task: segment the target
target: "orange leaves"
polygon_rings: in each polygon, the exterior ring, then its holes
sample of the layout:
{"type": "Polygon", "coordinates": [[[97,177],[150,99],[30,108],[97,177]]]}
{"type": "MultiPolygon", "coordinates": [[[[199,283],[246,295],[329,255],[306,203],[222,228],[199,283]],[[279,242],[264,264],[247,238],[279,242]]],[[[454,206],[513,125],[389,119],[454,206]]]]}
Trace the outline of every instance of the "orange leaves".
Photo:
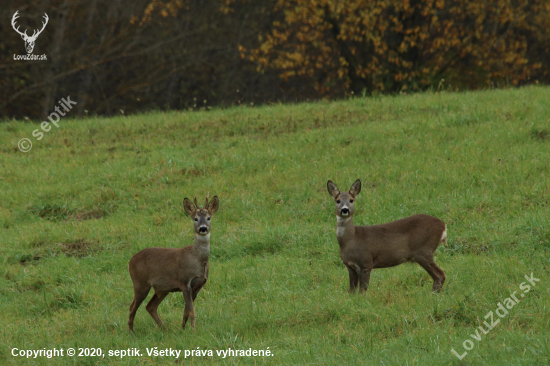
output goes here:
{"type": "Polygon", "coordinates": [[[233,5],[235,1],[236,0],[220,0],[220,2],[219,11],[224,14],[229,14],[234,12],[233,5]]]}
{"type": "MultiPolygon", "coordinates": [[[[357,91],[392,90],[396,91],[426,87],[445,76],[448,83],[464,87],[484,87],[489,79],[504,78],[515,85],[525,81],[534,72],[541,69],[540,62],[532,62],[526,54],[534,42],[548,53],[550,38],[550,6],[548,0],[533,0],[529,3],[504,0],[486,0],[482,2],[471,0],[349,0],[345,2],[334,0],[278,0],[274,10],[279,16],[269,34],[259,47],[249,55],[262,68],[272,68],[288,70],[282,75],[287,78],[297,75],[311,75],[331,85],[337,80],[342,87],[357,91]]],[[[319,86],[318,90],[329,91],[335,88],[319,86]]]]}
{"type": "Polygon", "coordinates": [[[240,44],[238,45],[238,49],[241,59],[244,59],[246,56],[246,48],[240,44]]]}
{"type": "MultiPolygon", "coordinates": [[[[157,12],[160,16],[164,18],[169,16],[174,17],[177,15],[178,9],[182,8],[184,0],[173,0],[166,2],[159,0],[153,0],[148,5],[145,10],[141,20],[139,26],[151,22],[153,17],[157,12]]],[[[134,17],[130,20],[133,25],[137,19],[134,17]]]]}

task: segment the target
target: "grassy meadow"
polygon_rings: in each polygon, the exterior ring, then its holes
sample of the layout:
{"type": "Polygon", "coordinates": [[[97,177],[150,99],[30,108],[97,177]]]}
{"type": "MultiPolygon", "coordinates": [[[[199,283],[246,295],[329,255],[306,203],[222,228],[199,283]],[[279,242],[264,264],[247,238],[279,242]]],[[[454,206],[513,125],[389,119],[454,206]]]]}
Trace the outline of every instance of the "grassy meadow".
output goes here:
{"type": "Polygon", "coordinates": [[[23,121],[0,122],[0,365],[111,365],[196,364],[549,365],[550,359],[550,87],[529,87],[520,89],[457,93],[434,93],[350,99],[346,101],[145,114],[110,118],[71,119],[70,112],[39,141],[31,135],[41,125],[23,121]],[[330,178],[344,191],[359,177],[364,185],[356,203],[355,225],[384,223],[417,213],[431,214],[447,222],[449,241],[437,250],[435,260],[448,276],[442,293],[431,294],[432,278],[417,264],[373,270],[367,294],[348,295],[348,274],[339,257],[335,228],[334,205],[325,185],[330,178]],[[182,329],[183,295],[172,292],[158,308],[168,331],[160,330],[145,309],[149,296],[136,314],[134,335],[128,331],[128,309],[134,295],[127,265],[133,254],[147,247],[180,247],[193,243],[192,220],[182,211],[182,199],[196,195],[201,204],[207,192],[220,198],[220,208],[212,220],[210,277],[196,301],[196,330],[182,329]],[[26,358],[12,356],[12,349],[36,350],[68,348],[139,349],[143,357],[90,357],[26,358]],[[478,331],[486,316],[515,291],[520,301],[486,334],[478,331]],[[213,351],[214,356],[173,357],[147,356],[146,348],[213,351]],[[271,350],[273,357],[218,357],[215,351],[229,349],[271,350]],[[530,273],[540,281],[521,297],[520,285],[530,273]],[[23,154],[16,146],[23,136],[33,141],[32,150],[23,154]],[[450,350],[468,354],[460,361],[450,350]]]}

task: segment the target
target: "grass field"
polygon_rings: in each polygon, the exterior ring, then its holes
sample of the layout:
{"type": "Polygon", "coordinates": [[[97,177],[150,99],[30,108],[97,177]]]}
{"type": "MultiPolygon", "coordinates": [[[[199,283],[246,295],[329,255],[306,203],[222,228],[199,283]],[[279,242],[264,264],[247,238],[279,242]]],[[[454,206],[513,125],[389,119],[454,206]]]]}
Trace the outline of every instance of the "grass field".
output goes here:
{"type": "Polygon", "coordinates": [[[74,120],[68,114],[39,141],[31,135],[40,125],[16,120],[0,124],[0,364],[48,365],[53,364],[104,365],[205,364],[518,365],[548,365],[550,361],[550,88],[530,88],[463,93],[422,94],[352,99],[346,101],[188,112],[154,113],[136,116],[74,120]],[[383,223],[421,212],[441,218],[448,225],[449,245],[438,247],[436,261],[448,276],[442,293],[431,294],[432,280],[418,264],[374,270],[367,294],[348,295],[348,274],[338,255],[333,201],[325,189],[328,178],[345,190],[359,177],[364,185],[356,203],[355,225],[383,223]],[[173,292],[158,309],[168,331],[161,331],[142,305],[135,319],[135,334],[128,332],[128,311],[133,295],[127,264],[132,255],[145,247],[180,247],[193,242],[192,220],[182,212],[182,199],[196,195],[202,203],[207,192],[220,197],[220,208],[212,221],[210,279],[196,301],[197,331],[182,330],[183,296],[173,292]],[[69,348],[100,348],[104,351],[138,348],[143,357],[70,357],[26,359],[12,356],[12,349],[33,350],[69,348]],[[151,349],[212,350],[214,357],[149,357],[146,350],[151,349]],[[229,349],[271,350],[273,357],[218,357],[215,351],[229,349]],[[500,319],[494,311],[515,291],[520,301],[500,319]],[[478,330],[491,310],[500,322],[486,334],[478,330]],[[25,136],[33,142],[32,150],[24,154],[17,149],[18,140],[25,136]],[[531,273],[540,281],[523,295],[520,286],[531,273]],[[467,354],[461,361],[450,350],[467,354]]]}

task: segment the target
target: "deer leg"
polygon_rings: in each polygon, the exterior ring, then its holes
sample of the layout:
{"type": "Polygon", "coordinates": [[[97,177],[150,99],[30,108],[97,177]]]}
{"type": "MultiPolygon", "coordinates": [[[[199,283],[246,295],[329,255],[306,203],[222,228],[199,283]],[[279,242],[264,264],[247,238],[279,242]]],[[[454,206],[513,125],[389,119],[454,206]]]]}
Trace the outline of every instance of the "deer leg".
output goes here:
{"type": "Polygon", "coordinates": [[[142,302],[144,301],[148,294],[150,290],[150,287],[145,288],[145,287],[141,288],[137,286],[134,286],[134,298],[130,306],[130,311],[128,323],[130,331],[133,331],[133,326],[135,315],[142,302]]]}
{"type": "Polygon", "coordinates": [[[204,285],[207,281],[207,279],[203,277],[195,277],[191,282],[191,283],[192,298],[194,302],[198,294],[204,285]]]}
{"type": "Polygon", "coordinates": [[[434,281],[432,289],[433,292],[439,292],[440,288],[445,280],[445,276],[442,270],[434,263],[433,259],[415,259],[418,264],[419,264],[427,271],[434,281]]]}
{"type": "Polygon", "coordinates": [[[434,262],[432,262],[431,267],[437,272],[439,276],[439,285],[437,289],[436,290],[434,285],[433,291],[435,291],[439,292],[441,289],[446,279],[446,277],[443,270],[434,262]]]}
{"type": "Polygon", "coordinates": [[[166,329],[158,314],[157,309],[160,304],[168,294],[170,292],[164,291],[155,291],[155,293],[147,305],[146,308],[155,321],[161,328],[166,329]]]}
{"type": "Polygon", "coordinates": [[[366,292],[370,281],[370,275],[372,268],[358,268],[358,274],[360,285],[360,291],[361,293],[366,292]]]}
{"type": "Polygon", "coordinates": [[[182,287],[182,292],[184,297],[185,305],[182,324],[182,328],[184,329],[188,319],[190,319],[191,326],[194,330],[195,326],[195,313],[193,305],[193,299],[191,286],[182,287]]]}
{"type": "Polygon", "coordinates": [[[356,289],[358,285],[359,277],[356,270],[352,267],[346,264],[346,267],[349,273],[350,288],[349,291],[351,293],[355,292],[356,289]]]}

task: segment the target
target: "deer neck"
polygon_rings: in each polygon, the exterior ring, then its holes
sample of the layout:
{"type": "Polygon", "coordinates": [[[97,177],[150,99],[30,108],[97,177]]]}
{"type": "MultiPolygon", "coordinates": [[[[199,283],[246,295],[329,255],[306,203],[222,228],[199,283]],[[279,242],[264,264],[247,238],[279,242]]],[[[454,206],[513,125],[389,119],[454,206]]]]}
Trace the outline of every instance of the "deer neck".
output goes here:
{"type": "Polygon", "coordinates": [[[196,252],[201,258],[208,259],[210,251],[210,233],[206,234],[208,235],[203,235],[195,234],[195,237],[193,247],[196,252]]]}
{"type": "Polygon", "coordinates": [[[337,216],[337,222],[336,231],[337,239],[341,248],[346,245],[345,244],[353,239],[355,235],[355,227],[353,223],[353,217],[343,218],[337,216]]]}

